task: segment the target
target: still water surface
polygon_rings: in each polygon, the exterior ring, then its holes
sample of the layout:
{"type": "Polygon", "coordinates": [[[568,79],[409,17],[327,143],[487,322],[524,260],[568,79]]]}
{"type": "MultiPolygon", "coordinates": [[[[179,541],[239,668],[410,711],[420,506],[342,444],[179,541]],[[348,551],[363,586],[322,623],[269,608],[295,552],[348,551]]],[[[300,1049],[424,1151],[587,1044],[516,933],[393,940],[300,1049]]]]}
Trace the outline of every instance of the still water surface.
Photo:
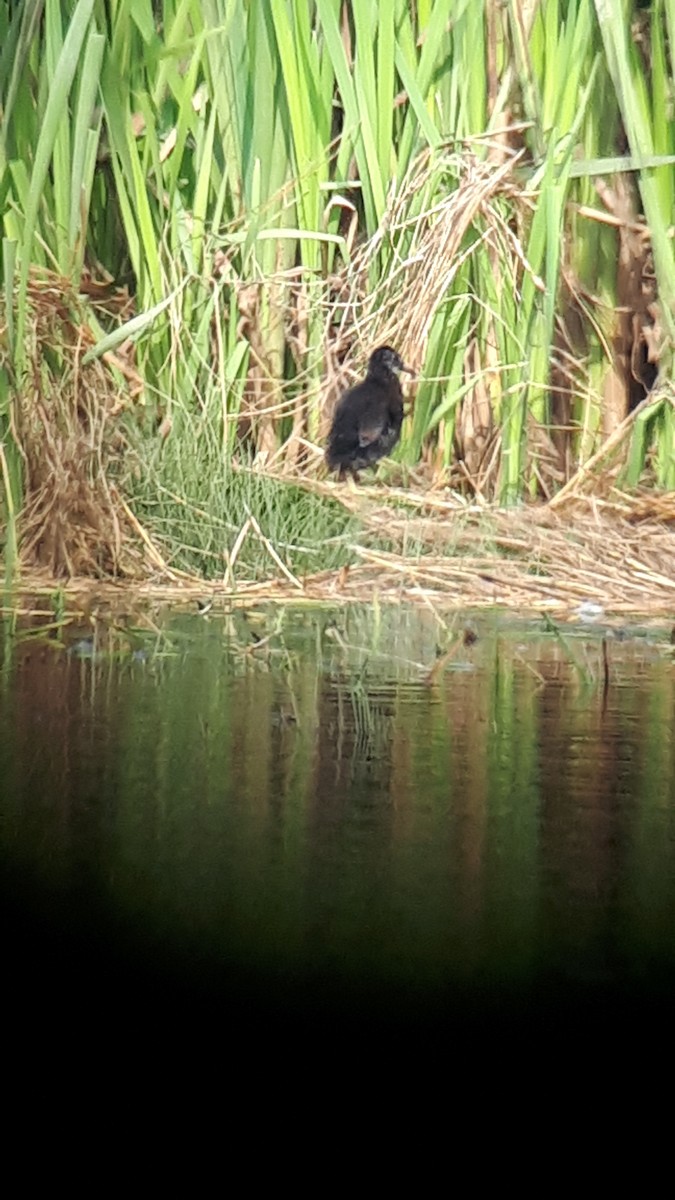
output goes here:
{"type": "Polygon", "coordinates": [[[608,640],[609,684],[605,687],[600,633],[580,627],[558,634],[501,616],[475,618],[476,641],[461,636],[466,623],[417,610],[366,611],[166,616],[153,631],[6,642],[0,694],[0,847],[17,971],[28,971],[27,984],[94,979],[99,992],[135,990],[255,1009],[266,1017],[339,1013],[379,1022],[499,1014],[557,1014],[573,1005],[666,1004],[675,997],[675,665],[663,632],[628,629],[608,640]]]}

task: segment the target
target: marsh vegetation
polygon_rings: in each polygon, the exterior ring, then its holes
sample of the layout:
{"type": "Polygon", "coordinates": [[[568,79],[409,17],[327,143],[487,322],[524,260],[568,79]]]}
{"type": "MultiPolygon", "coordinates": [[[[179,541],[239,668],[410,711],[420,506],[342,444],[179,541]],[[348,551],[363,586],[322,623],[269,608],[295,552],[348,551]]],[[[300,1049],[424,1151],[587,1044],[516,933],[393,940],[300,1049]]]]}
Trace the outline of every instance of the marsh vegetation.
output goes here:
{"type": "MultiPolygon", "coordinates": [[[[675,124],[673,120],[675,1],[495,0],[363,0],[123,2],[29,0],[0,4],[0,189],[2,216],[0,367],[0,506],[7,580],[32,567],[49,575],[234,581],[298,580],[362,568],[356,549],[415,561],[454,554],[463,534],[453,514],[538,503],[562,529],[582,514],[607,522],[604,541],[618,543],[639,527],[638,567],[666,580],[675,574],[662,537],[663,522],[673,522],[675,473],[672,351],[675,322],[675,124]],[[373,346],[391,344],[415,370],[400,443],[359,505],[323,475],[322,448],[335,401],[362,373],[373,346]]],[[[504,518],[495,539],[521,536],[504,518]]]]}

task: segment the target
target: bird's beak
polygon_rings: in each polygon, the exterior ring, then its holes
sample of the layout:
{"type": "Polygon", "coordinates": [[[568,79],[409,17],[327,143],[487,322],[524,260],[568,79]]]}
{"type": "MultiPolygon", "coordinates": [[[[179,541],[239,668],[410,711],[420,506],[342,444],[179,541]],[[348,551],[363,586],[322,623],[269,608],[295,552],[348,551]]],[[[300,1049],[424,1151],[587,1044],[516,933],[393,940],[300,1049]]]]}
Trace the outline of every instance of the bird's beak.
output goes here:
{"type": "Polygon", "coordinates": [[[414,369],[404,364],[401,368],[401,371],[406,373],[413,376],[417,373],[414,370],[414,369]]]}

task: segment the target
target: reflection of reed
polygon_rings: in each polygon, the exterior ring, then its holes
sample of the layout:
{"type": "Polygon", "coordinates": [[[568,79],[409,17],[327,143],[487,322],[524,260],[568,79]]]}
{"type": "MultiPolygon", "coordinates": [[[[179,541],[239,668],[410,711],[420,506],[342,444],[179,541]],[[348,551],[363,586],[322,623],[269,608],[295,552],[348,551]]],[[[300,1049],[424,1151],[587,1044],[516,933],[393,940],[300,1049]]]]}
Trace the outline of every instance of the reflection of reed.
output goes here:
{"type": "Polygon", "coordinates": [[[38,649],[16,655],[2,700],[3,836],[41,864],[50,877],[75,871],[85,862],[120,904],[142,901],[149,911],[174,906],[193,929],[207,928],[214,919],[229,922],[227,937],[262,941],[276,953],[289,944],[349,946],[357,934],[364,953],[395,944],[401,960],[428,972],[439,961],[461,972],[513,978],[527,972],[544,947],[553,970],[594,976],[617,970],[617,912],[636,940],[630,952],[640,958],[639,928],[654,955],[675,901],[673,817],[675,794],[675,693],[671,661],[644,643],[614,642],[608,682],[603,676],[602,642],[570,641],[521,629],[496,637],[483,628],[477,643],[460,647],[430,688],[418,663],[433,663],[439,628],[433,618],[381,610],[379,642],[367,645],[365,616],[345,614],[341,646],[320,637],[325,617],[307,617],[302,627],[263,626],[264,654],[247,654],[243,620],[225,637],[217,619],[199,620],[196,633],[171,655],[139,662],[101,661],[38,649]]]}
{"type": "MultiPolygon", "coordinates": [[[[359,761],[369,763],[389,757],[392,729],[391,719],[378,704],[375,695],[371,694],[361,675],[354,682],[337,685],[339,745],[344,748],[345,733],[351,741],[350,765],[352,776],[359,761]],[[345,707],[345,698],[350,702],[345,707]]],[[[336,770],[341,768],[341,758],[338,754],[336,758],[336,770]]]]}

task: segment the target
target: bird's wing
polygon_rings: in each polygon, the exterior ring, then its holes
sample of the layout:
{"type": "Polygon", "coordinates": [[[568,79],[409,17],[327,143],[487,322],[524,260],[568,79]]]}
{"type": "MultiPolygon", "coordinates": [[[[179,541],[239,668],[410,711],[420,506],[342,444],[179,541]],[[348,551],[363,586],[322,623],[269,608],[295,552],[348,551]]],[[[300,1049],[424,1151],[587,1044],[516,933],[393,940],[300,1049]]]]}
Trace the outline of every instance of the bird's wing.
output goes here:
{"type": "Polygon", "coordinates": [[[362,448],[370,445],[377,441],[382,434],[384,427],[384,421],[371,418],[369,421],[360,421],[358,429],[358,434],[359,446],[362,448]]]}

